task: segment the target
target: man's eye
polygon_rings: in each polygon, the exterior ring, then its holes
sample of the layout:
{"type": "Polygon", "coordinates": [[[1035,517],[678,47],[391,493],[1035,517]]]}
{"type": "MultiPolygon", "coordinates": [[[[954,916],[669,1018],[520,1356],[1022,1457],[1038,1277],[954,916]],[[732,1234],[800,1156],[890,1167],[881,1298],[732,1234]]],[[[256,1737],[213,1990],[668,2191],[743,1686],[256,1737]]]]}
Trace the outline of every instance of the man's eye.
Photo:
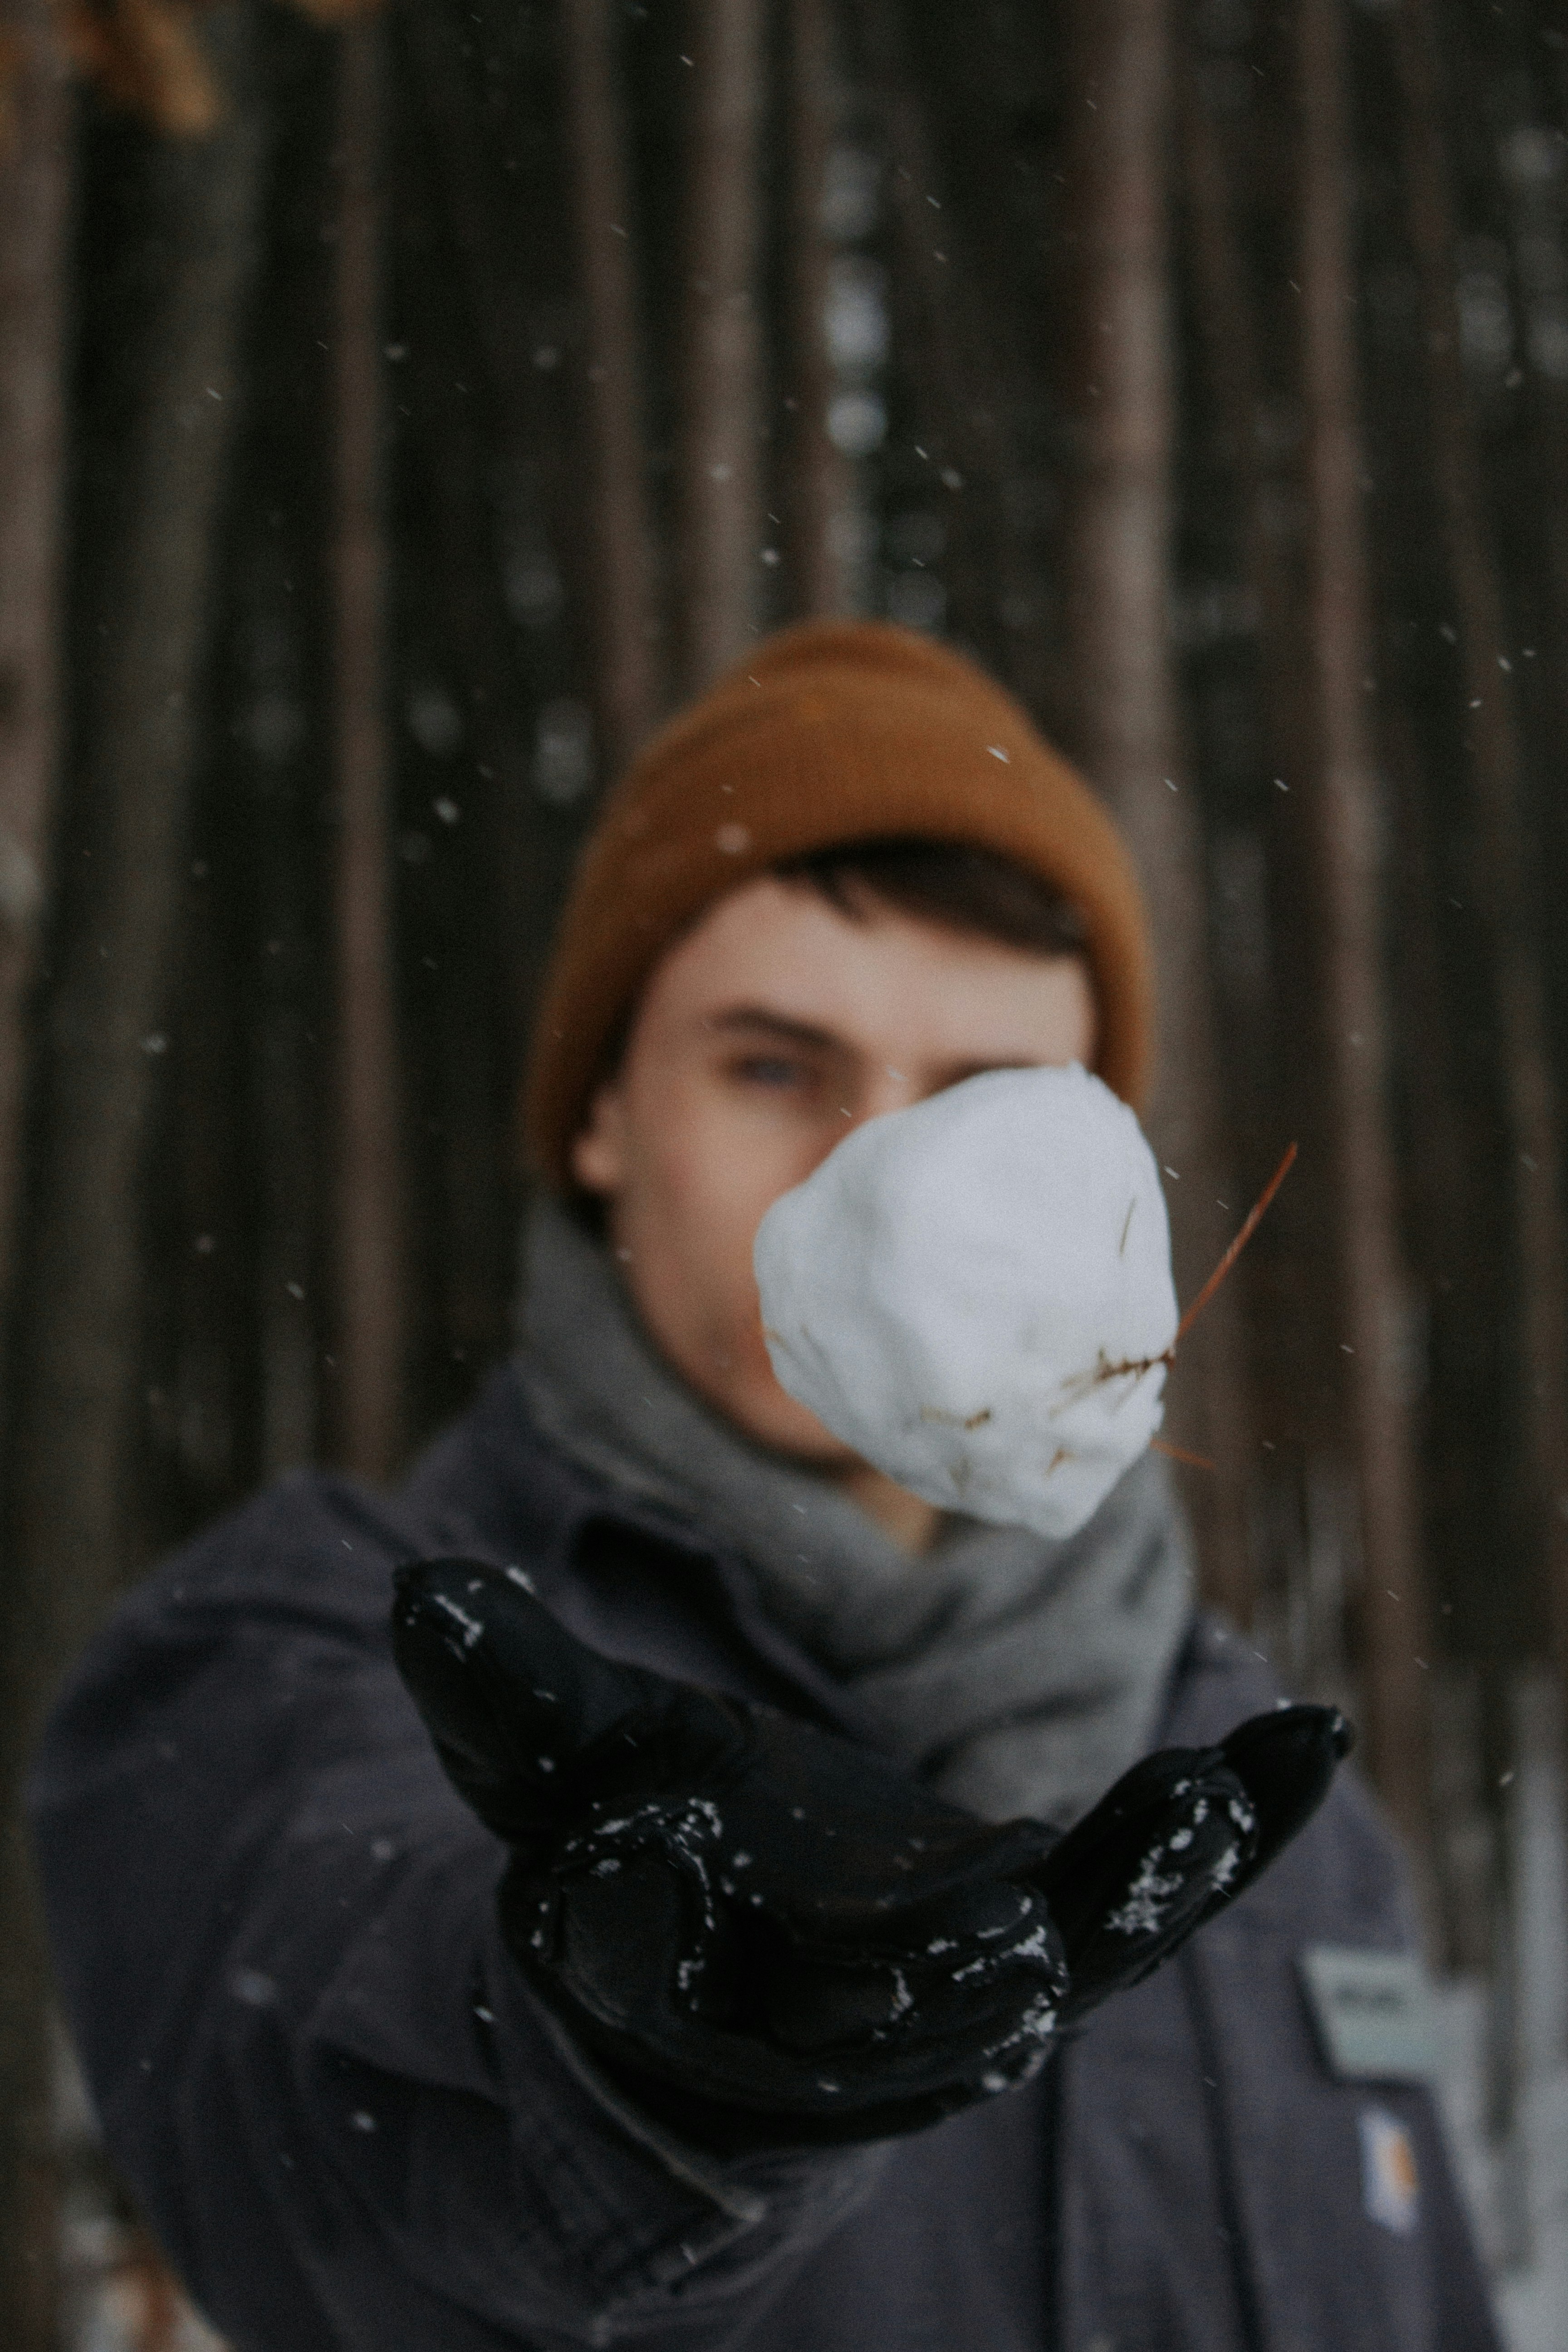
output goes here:
{"type": "Polygon", "coordinates": [[[778,1056],[755,1055],[745,1057],[734,1066],[735,1074],[743,1083],[773,1090],[782,1090],[803,1087],[809,1082],[809,1071],[799,1062],[778,1056]]]}

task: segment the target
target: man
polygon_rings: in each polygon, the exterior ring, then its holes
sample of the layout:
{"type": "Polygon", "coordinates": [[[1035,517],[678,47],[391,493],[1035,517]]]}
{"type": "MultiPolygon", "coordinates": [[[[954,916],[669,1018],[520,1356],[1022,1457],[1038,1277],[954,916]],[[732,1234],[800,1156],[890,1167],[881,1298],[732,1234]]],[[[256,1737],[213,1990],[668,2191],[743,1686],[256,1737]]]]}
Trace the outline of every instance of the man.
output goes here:
{"type": "Polygon", "coordinates": [[[1194,1609],[1184,1538],[1157,1461],[1146,1456],[1068,1543],[945,1517],[851,1455],[772,1379],[750,1265],[758,1218],[858,1123],[989,1069],[1084,1061],[1135,1102],[1150,1037],[1147,940],[1127,857],[1100,808],[1006,698],[956,656],[892,629],[814,625],[777,638],[651,745],[607,805],[566,912],[539,1022],[525,1124],[544,1191],[530,1224],[518,1356],[390,1500],[315,1475],[288,1482],[188,1549],[133,1598],[76,1675],[39,1758],[33,1801],[63,1990],[109,2143],[196,2297],[240,2352],[479,2352],[608,2343],[784,2352],[1489,2352],[1495,2341],[1426,2094],[1393,2039],[1340,2034],[1312,1957],[1405,2001],[1405,1910],[1387,1836],[1355,1787],[1341,1784],[1288,1854],[1157,1974],[1092,2011],[1061,2006],[1061,1953],[1087,1982],[1090,1952],[1042,1821],[1078,1822],[1157,1742],[1195,1749],[1249,1823],[1260,1788],[1224,1738],[1276,1696],[1251,1654],[1194,1609]],[[766,2032],[727,2041],[671,1994],[664,1938],[689,1936],[691,1969],[732,1958],[757,1854],[721,1830],[716,1788],[772,1834],[792,1818],[822,1838],[791,1899],[855,1906],[857,1869],[877,1878],[850,1943],[783,1967],[762,1913],[748,1962],[768,1984],[766,2032]],[[967,1958],[937,1990],[955,2022],[936,2063],[900,2010],[921,2011],[866,1923],[931,1876],[933,1846],[959,1858],[936,1895],[967,1958]],[[546,1870],[538,1826],[585,1757],[613,1791],[679,1751],[690,1801],[585,1805],[546,1870]],[[853,2082],[809,2056],[823,2014],[880,1988],[853,2082]],[[1019,1973],[982,2033],[955,1983],[982,1968],[990,1937],[1019,1973]],[[461,1801],[395,1675],[385,1627],[399,1567],[398,1654],[461,1801]]]}

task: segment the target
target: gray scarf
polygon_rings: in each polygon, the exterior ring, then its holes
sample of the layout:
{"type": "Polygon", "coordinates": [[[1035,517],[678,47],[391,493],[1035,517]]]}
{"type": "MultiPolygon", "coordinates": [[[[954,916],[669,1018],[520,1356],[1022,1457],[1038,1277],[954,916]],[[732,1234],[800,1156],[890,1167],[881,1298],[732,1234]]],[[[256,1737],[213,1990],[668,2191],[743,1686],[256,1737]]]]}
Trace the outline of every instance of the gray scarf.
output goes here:
{"type": "Polygon", "coordinates": [[[764,1611],[864,1707],[885,1745],[945,1797],[991,1820],[1026,1813],[1068,1824],[1147,1748],[1194,1601],[1187,1544],[1163,1463],[1149,1454],[1126,1474],[1085,1528],[1065,1542],[951,1517],[926,1555],[910,1556],[830,1481],[753,1444],[707,1407],[661,1360],[641,1328],[610,1255],[553,1202],[534,1208],[527,1234],[518,1368],[531,1412],[542,1431],[574,1460],[627,1494],[695,1521],[748,1565],[764,1611]]]}

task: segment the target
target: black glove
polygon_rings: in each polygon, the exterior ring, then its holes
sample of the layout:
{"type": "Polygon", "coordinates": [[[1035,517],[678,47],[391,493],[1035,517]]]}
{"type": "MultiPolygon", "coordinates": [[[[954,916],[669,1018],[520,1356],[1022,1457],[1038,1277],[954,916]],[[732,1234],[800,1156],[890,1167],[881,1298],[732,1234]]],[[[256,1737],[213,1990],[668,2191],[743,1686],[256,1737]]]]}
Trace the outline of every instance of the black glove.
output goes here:
{"type": "Polygon", "coordinates": [[[607,1661],[566,1634],[514,1570],[451,1559],[401,1570],[393,1622],[396,1660],[458,1790],[514,1853],[499,1896],[504,1939],[537,1994],[633,2097],[695,2137],[724,2147],[881,2138],[921,2126],[1028,2078],[1041,2064],[1070,1993],[1072,2015],[1146,1972],[1247,1880],[1322,1794],[1324,1741],[1309,1742],[1311,1772],[1281,1753],[1272,1727],[1330,1713],[1303,1708],[1257,1720],[1261,1747],[1244,1771],[1223,1750],[1170,1751],[1138,1767],[1067,1840],[1034,1821],[990,1827],[936,1798],[881,1755],[783,1714],[607,1661]]]}

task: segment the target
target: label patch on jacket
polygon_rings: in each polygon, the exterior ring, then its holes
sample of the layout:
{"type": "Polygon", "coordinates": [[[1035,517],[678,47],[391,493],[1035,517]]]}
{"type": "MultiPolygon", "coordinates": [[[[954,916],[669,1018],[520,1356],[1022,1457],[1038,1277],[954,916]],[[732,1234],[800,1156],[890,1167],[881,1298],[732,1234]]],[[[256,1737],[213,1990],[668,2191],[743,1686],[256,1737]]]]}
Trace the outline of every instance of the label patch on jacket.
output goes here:
{"type": "Polygon", "coordinates": [[[1429,1992],[1420,1963],[1413,1955],[1319,1944],[1299,1954],[1299,1969],[1325,2062],[1332,2074],[1345,2081],[1429,2082],[1436,2069],[1436,2032],[1429,1992]]]}
{"type": "Polygon", "coordinates": [[[1369,2106],[1358,2117],[1363,2165],[1363,2208],[1369,2220],[1402,2237],[1414,2232],[1419,2218],[1419,2179],[1413,2145],[1407,2128],[1386,2110],[1369,2106]]]}

